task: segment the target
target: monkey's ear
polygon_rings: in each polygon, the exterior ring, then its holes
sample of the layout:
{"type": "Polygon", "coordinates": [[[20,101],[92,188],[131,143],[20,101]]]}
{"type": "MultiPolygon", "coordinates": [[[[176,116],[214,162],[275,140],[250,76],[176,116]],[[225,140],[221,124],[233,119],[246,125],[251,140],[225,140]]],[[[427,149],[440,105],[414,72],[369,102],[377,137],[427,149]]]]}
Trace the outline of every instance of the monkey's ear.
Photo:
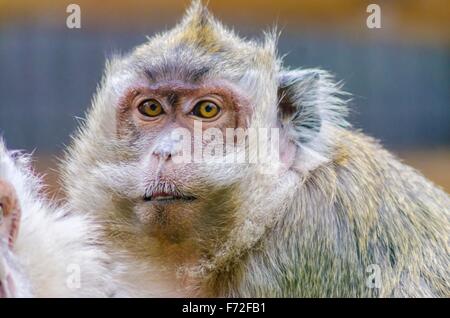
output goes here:
{"type": "Polygon", "coordinates": [[[333,78],[328,72],[317,69],[305,69],[303,70],[282,71],[279,76],[279,116],[282,128],[286,131],[290,139],[299,145],[307,144],[316,138],[328,125],[339,126],[347,126],[348,124],[345,119],[347,113],[346,100],[342,98],[348,94],[340,90],[341,85],[334,82],[333,78]]]}

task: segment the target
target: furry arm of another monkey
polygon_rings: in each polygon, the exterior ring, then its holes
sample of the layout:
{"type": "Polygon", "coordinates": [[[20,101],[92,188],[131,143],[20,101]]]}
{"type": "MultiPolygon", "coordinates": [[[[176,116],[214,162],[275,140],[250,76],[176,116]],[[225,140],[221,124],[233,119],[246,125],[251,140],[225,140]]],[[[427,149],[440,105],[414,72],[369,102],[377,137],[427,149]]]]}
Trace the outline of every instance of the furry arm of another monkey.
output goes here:
{"type": "Polygon", "coordinates": [[[17,194],[22,213],[18,235],[11,252],[6,243],[0,246],[0,279],[5,278],[8,274],[15,287],[14,293],[6,293],[5,297],[26,297],[30,296],[39,297],[102,297],[108,294],[106,271],[104,267],[107,259],[97,246],[90,222],[85,216],[74,215],[62,208],[49,204],[40,193],[42,189],[39,178],[32,174],[29,164],[29,157],[16,152],[8,152],[2,140],[0,140],[0,180],[10,183],[17,194]]]}

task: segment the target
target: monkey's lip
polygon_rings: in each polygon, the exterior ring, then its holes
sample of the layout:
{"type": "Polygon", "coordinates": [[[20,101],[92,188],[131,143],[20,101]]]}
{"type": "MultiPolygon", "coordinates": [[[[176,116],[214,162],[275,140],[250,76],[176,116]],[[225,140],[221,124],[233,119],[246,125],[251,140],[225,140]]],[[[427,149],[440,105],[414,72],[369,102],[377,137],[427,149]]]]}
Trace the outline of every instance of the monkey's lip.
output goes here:
{"type": "Polygon", "coordinates": [[[149,202],[166,204],[180,202],[189,202],[195,200],[196,198],[192,196],[188,195],[176,194],[172,193],[158,192],[159,193],[146,194],[144,197],[144,201],[149,202]]]}

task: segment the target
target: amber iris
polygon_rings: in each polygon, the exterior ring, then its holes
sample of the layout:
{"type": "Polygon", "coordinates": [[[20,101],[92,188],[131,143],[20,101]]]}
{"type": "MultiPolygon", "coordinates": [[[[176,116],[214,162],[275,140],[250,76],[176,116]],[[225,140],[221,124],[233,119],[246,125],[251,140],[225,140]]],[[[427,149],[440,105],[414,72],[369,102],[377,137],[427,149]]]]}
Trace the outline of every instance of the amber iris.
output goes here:
{"type": "Polygon", "coordinates": [[[203,101],[198,103],[197,104],[192,113],[196,116],[202,118],[210,119],[215,117],[219,114],[220,110],[219,106],[218,106],[214,103],[210,101],[203,101]]]}
{"type": "Polygon", "coordinates": [[[157,100],[151,99],[152,100],[147,100],[141,103],[138,107],[139,112],[143,115],[146,116],[150,117],[154,117],[158,116],[163,113],[163,109],[161,105],[157,100]]]}

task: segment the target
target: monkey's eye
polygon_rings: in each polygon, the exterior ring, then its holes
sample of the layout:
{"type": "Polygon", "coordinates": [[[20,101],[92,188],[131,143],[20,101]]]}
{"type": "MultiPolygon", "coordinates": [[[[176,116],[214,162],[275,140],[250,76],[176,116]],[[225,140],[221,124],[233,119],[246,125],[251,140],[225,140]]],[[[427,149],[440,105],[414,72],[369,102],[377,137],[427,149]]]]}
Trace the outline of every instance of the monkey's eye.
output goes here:
{"type": "Polygon", "coordinates": [[[163,109],[160,103],[157,101],[153,99],[149,99],[142,102],[138,107],[138,111],[143,115],[149,117],[154,117],[158,116],[163,113],[163,109]]]}
{"type": "Polygon", "coordinates": [[[198,117],[209,119],[214,117],[217,116],[220,111],[220,107],[218,106],[214,103],[210,101],[202,101],[198,103],[197,103],[194,108],[192,112],[192,114],[198,117]]]}

